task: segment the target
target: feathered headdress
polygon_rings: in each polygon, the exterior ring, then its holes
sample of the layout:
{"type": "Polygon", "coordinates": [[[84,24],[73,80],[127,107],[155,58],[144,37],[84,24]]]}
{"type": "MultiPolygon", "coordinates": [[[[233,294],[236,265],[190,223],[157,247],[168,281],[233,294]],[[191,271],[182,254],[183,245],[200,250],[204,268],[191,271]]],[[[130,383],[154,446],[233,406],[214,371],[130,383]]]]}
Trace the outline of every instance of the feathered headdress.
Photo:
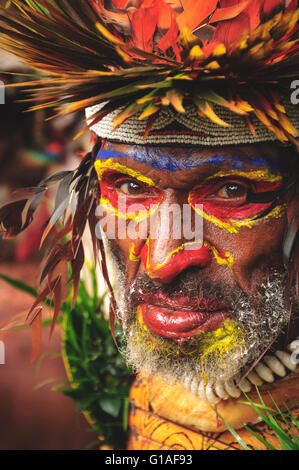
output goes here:
{"type": "Polygon", "coordinates": [[[285,102],[290,102],[290,81],[297,76],[299,65],[298,18],[297,0],[212,0],[208,1],[180,0],[67,0],[10,0],[8,9],[1,12],[0,46],[21,57],[36,70],[47,74],[47,78],[43,78],[27,84],[32,90],[31,100],[35,103],[30,109],[53,108],[53,115],[66,114],[101,104],[89,118],[88,127],[92,128],[113,111],[111,137],[116,136],[112,131],[134,116],[144,125],[142,138],[144,143],[161,111],[174,110],[175,114],[184,116],[187,107],[192,105],[197,117],[206,118],[227,131],[230,125],[223,117],[235,114],[245,120],[252,136],[256,136],[255,124],[269,130],[270,134],[282,142],[291,141],[296,144],[297,130],[293,122],[286,111],[285,102]]]}
{"type": "MultiPolygon", "coordinates": [[[[298,146],[299,111],[290,102],[290,82],[297,77],[299,68],[298,0],[112,0],[0,0],[0,46],[20,57],[38,73],[46,75],[21,85],[31,91],[30,99],[31,109],[49,108],[53,110],[53,117],[87,109],[87,124],[83,130],[90,128],[99,136],[125,142],[161,144],[175,143],[212,145],[277,140],[298,146]]],[[[95,236],[95,205],[99,195],[93,166],[94,152],[88,154],[74,172],[63,172],[42,182],[39,186],[15,195],[15,200],[0,210],[0,223],[5,236],[15,236],[31,223],[36,208],[51,184],[59,182],[54,211],[46,226],[43,241],[47,238],[51,243],[41,276],[44,286],[29,315],[29,320],[34,323],[40,312],[38,305],[42,298],[53,292],[55,303],[54,322],[61,304],[67,263],[71,263],[75,295],[84,258],[82,238],[85,227],[89,223],[95,254],[101,250],[103,272],[109,283],[101,242],[95,236]],[[64,243],[60,240],[70,234],[70,240],[64,243]]]]}

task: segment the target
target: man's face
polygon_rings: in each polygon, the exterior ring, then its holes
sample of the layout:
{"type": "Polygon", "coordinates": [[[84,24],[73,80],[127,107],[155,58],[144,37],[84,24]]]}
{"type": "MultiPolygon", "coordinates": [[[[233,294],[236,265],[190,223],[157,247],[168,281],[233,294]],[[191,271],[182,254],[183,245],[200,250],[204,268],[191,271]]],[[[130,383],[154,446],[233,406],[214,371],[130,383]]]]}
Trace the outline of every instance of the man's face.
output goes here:
{"type": "Polygon", "coordinates": [[[99,179],[101,198],[99,215],[108,261],[108,269],[119,310],[118,314],[127,338],[127,359],[136,369],[162,373],[178,380],[187,375],[212,382],[229,379],[244,371],[282,331],[289,321],[289,312],[285,306],[284,295],[285,272],[282,267],[281,246],[286,223],[286,199],[273,207],[269,201],[261,202],[260,193],[277,191],[286,181],[279,167],[279,159],[274,145],[266,145],[217,148],[203,150],[165,147],[134,146],[105,142],[98,154],[95,165],[99,179]]]}

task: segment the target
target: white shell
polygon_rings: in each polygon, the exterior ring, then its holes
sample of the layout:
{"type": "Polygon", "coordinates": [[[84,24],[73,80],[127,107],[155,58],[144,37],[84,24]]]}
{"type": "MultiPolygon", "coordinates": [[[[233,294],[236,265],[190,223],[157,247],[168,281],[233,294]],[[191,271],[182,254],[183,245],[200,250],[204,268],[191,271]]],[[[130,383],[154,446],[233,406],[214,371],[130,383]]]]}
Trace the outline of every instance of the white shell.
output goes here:
{"type": "Polygon", "coordinates": [[[238,387],[239,387],[241,391],[247,393],[251,391],[252,386],[250,382],[245,378],[238,383],[238,387]]]}
{"type": "Polygon", "coordinates": [[[247,379],[254,385],[261,386],[263,382],[259,376],[253,371],[252,371],[248,374],[247,379]]]}
{"type": "Polygon", "coordinates": [[[233,378],[225,382],[220,380],[213,385],[203,380],[199,380],[195,378],[191,379],[190,375],[186,373],[181,377],[181,383],[185,389],[198,396],[203,400],[215,405],[222,400],[226,400],[230,398],[239,398],[242,392],[248,393],[252,390],[252,385],[261,386],[264,382],[268,383],[272,383],[276,380],[274,374],[280,377],[285,377],[287,373],[287,369],[291,371],[295,371],[297,365],[292,358],[292,353],[299,351],[299,337],[289,344],[287,349],[291,354],[285,351],[276,351],[274,355],[267,354],[245,378],[238,382],[238,377],[233,378]]]}
{"type": "Polygon", "coordinates": [[[194,378],[191,382],[190,385],[190,389],[191,393],[195,394],[196,396],[198,389],[198,379],[194,378]]]}
{"type": "Polygon", "coordinates": [[[205,389],[207,399],[211,404],[215,404],[222,400],[221,399],[221,398],[216,395],[213,390],[212,386],[209,383],[206,387],[206,391],[205,389]]]}
{"type": "Polygon", "coordinates": [[[235,385],[233,380],[232,379],[228,381],[224,384],[225,389],[230,396],[234,398],[236,398],[240,397],[241,393],[241,390],[235,385]]]}
{"type": "Polygon", "coordinates": [[[263,360],[267,365],[274,373],[280,377],[284,377],[285,376],[287,372],[284,366],[275,356],[271,355],[266,355],[263,360]]]}
{"type": "Polygon", "coordinates": [[[296,363],[294,363],[291,359],[291,355],[284,351],[279,351],[278,349],[275,354],[284,365],[286,368],[292,371],[295,371],[296,367],[296,363]]]}
{"type": "Polygon", "coordinates": [[[205,391],[205,384],[204,380],[201,380],[198,385],[197,392],[198,392],[198,396],[203,400],[207,401],[207,397],[205,391]]]}
{"type": "Polygon", "coordinates": [[[275,379],[273,374],[271,370],[266,365],[261,362],[255,367],[255,371],[259,376],[260,378],[266,382],[271,383],[273,383],[275,379]]]}
{"type": "Polygon", "coordinates": [[[222,382],[217,382],[215,386],[215,391],[216,393],[221,399],[226,400],[229,398],[229,395],[224,388],[224,383],[222,382]]]}

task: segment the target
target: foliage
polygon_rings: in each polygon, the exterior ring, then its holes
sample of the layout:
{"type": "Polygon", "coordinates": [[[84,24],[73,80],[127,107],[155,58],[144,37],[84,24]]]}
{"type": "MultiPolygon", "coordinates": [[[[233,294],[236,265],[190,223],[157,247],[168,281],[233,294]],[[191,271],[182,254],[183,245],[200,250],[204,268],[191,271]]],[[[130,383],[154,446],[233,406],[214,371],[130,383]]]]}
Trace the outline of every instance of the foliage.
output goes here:
{"type": "MultiPolygon", "coordinates": [[[[133,378],[126,366],[122,357],[114,344],[110,329],[109,322],[104,315],[103,298],[98,299],[96,292],[96,280],[94,271],[92,271],[94,282],[94,293],[92,297],[87,293],[84,283],[80,282],[78,298],[75,307],[71,311],[69,303],[64,310],[64,358],[71,380],[72,387],[61,391],[75,401],[79,411],[87,412],[93,424],[93,428],[102,438],[102,444],[110,445],[114,448],[125,448],[126,442],[128,409],[129,401],[128,396],[131,383],[133,378]]],[[[121,347],[123,340],[121,328],[116,324],[115,334],[118,343],[121,347]]]]}
{"type": "MultiPolygon", "coordinates": [[[[134,377],[130,372],[114,342],[111,334],[109,321],[104,315],[104,297],[99,297],[97,293],[97,282],[95,270],[91,268],[90,273],[93,286],[91,295],[87,290],[84,282],[80,281],[78,295],[74,308],[72,308],[72,295],[63,303],[57,323],[62,324],[63,330],[63,357],[71,387],[66,388],[64,384],[52,388],[69,397],[76,403],[78,411],[83,412],[92,426],[92,430],[96,432],[100,438],[101,444],[120,449],[125,448],[127,437],[127,431],[129,400],[129,390],[134,377]]],[[[34,288],[22,282],[0,274],[0,278],[17,288],[36,297],[38,293],[34,288]]],[[[120,326],[115,325],[115,336],[120,349],[123,344],[123,335],[120,326]]],[[[43,321],[43,326],[48,326],[52,321],[48,319],[43,321]]],[[[53,307],[53,303],[45,299],[45,305],[53,307]]]]}
{"type": "MultiPolygon", "coordinates": [[[[256,388],[260,401],[260,403],[254,403],[245,392],[244,394],[247,400],[245,403],[254,409],[261,419],[261,422],[264,422],[272,433],[277,439],[279,443],[279,447],[275,447],[266,440],[252,428],[245,424],[242,425],[248,431],[259,441],[261,442],[266,450],[299,450],[299,422],[298,417],[295,417],[290,410],[284,411],[281,410],[273,398],[272,397],[273,408],[268,407],[264,402],[262,397],[257,387],[256,388]]],[[[240,445],[243,450],[250,450],[250,449],[238,433],[219,413],[215,408],[215,411],[219,417],[225,424],[228,429],[240,445]]],[[[295,410],[298,410],[299,406],[298,404],[295,410]]]]}

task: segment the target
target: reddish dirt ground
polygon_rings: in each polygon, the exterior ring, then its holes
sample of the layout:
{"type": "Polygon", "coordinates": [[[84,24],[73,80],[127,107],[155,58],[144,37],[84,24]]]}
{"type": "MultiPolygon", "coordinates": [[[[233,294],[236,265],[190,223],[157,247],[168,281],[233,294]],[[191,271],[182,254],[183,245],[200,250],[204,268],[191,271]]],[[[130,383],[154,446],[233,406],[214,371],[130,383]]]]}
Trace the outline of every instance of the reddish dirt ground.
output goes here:
{"type": "MultiPolygon", "coordinates": [[[[62,360],[58,355],[60,351],[60,328],[56,326],[54,333],[50,341],[48,328],[43,333],[43,354],[47,352],[39,367],[37,362],[33,364],[28,364],[31,353],[31,334],[29,330],[24,331],[0,333],[0,338],[5,344],[5,364],[0,364],[0,450],[44,450],[48,449],[57,450],[87,449],[91,443],[96,441],[96,435],[88,431],[89,427],[84,417],[77,412],[72,401],[58,392],[50,390],[53,385],[63,383],[66,379],[62,360]],[[56,380],[43,386],[38,386],[52,379],[56,380]]],[[[32,297],[19,291],[0,280],[0,324],[29,308],[32,303],[32,297]]],[[[0,273],[22,280],[33,285],[37,268],[35,263],[23,262],[25,263],[0,263],[0,273]]]]}

